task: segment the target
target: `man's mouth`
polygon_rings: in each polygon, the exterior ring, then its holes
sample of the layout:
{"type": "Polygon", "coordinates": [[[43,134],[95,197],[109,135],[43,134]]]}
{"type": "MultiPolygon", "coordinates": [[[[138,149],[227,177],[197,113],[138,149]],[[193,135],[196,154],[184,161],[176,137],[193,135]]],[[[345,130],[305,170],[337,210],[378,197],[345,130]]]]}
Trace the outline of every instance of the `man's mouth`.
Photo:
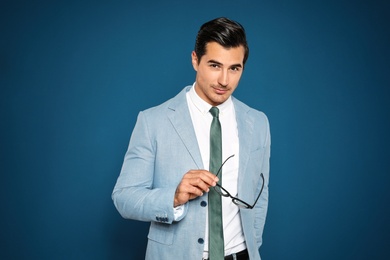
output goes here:
{"type": "Polygon", "coordinates": [[[222,95],[226,93],[227,91],[228,93],[228,89],[226,88],[222,88],[213,86],[213,88],[215,92],[216,93],[220,95],[222,95]]]}

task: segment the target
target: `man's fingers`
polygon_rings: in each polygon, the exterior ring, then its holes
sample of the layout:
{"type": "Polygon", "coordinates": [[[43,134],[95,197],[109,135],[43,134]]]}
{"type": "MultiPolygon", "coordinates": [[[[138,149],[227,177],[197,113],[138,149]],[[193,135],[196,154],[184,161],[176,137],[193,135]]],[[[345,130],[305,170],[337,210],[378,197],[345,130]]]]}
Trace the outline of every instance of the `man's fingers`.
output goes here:
{"type": "Polygon", "coordinates": [[[202,184],[206,184],[208,186],[207,188],[211,186],[215,186],[218,181],[218,177],[211,173],[211,172],[203,170],[191,170],[193,171],[189,171],[183,178],[183,180],[188,179],[192,185],[201,187],[205,185],[202,184]]]}
{"type": "Polygon", "coordinates": [[[178,205],[186,203],[187,201],[203,195],[204,192],[209,192],[210,186],[215,186],[218,181],[218,177],[208,171],[204,170],[191,170],[184,175],[181,181],[176,190],[175,197],[174,205],[178,205]]]}
{"type": "Polygon", "coordinates": [[[196,185],[190,184],[184,182],[180,184],[177,191],[178,193],[187,194],[192,194],[198,196],[202,196],[204,190],[203,190],[196,185]]]}

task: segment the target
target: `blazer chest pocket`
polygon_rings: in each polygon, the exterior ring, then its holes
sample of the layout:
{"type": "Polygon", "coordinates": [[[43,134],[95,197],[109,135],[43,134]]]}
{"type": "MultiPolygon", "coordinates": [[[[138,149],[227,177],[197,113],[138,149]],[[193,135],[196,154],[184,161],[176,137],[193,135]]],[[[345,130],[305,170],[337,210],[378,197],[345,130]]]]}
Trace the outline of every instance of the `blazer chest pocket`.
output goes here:
{"type": "Polygon", "coordinates": [[[262,166],[262,165],[265,149],[264,147],[259,147],[259,148],[250,152],[250,158],[251,162],[255,162],[255,164],[262,166]]]}
{"type": "Polygon", "coordinates": [[[259,149],[252,151],[251,151],[250,155],[250,159],[248,165],[248,172],[253,173],[249,175],[253,178],[251,183],[255,184],[256,185],[258,183],[260,174],[263,173],[260,171],[262,171],[264,156],[265,149],[264,147],[260,147],[259,149]]]}
{"type": "Polygon", "coordinates": [[[174,228],[172,224],[167,224],[155,222],[152,222],[150,228],[148,236],[148,239],[160,243],[160,244],[171,245],[173,244],[174,230],[174,228]]]}

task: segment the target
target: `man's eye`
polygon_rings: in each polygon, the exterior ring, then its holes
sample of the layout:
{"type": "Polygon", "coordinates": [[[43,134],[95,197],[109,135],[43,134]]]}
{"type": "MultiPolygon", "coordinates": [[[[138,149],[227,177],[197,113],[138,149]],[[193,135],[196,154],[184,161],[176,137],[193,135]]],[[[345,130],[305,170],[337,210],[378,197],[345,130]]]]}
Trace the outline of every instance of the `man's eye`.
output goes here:
{"type": "Polygon", "coordinates": [[[213,68],[219,68],[219,65],[217,64],[211,64],[209,65],[213,68]]]}

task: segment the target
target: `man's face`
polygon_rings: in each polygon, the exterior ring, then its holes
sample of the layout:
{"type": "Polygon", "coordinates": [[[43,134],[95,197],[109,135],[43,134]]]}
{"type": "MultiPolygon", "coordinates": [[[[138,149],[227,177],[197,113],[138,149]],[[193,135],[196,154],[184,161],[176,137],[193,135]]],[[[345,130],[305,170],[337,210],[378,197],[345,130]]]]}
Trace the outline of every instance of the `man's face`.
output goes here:
{"type": "Polygon", "coordinates": [[[215,42],[211,42],[206,45],[206,53],[201,58],[200,62],[198,62],[198,58],[194,50],[192,53],[192,64],[196,72],[196,93],[204,100],[213,106],[216,106],[226,101],[232,94],[238,85],[241,76],[243,71],[244,47],[242,46],[227,49],[215,42]]]}

